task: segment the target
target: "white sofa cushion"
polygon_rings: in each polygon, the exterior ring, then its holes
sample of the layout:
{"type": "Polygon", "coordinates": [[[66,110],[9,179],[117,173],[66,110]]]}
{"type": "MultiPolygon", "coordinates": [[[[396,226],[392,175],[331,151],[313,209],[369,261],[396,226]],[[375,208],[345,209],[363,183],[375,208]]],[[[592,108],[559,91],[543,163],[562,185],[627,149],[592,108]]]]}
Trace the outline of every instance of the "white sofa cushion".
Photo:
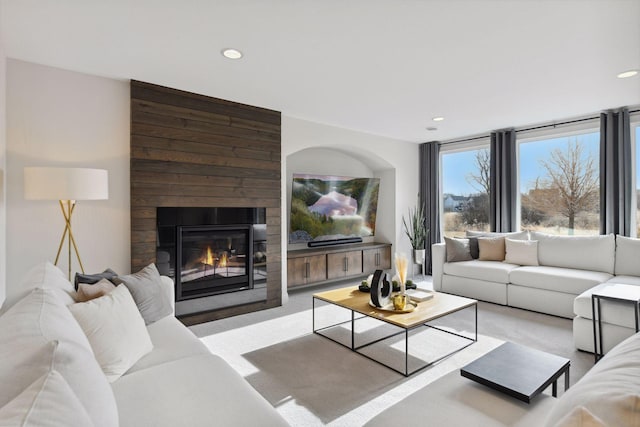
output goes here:
{"type": "Polygon", "coordinates": [[[94,424],[77,397],[60,373],[52,369],[30,385],[14,399],[0,409],[0,426],[43,427],[41,426],[90,427],[94,424]]]}
{"type": "MultiPolygon", "coordinates": [[[[600,311],[602,321],[608,323],[635,329],[634,305],[630,303],[607,300],[601,300],[600,311]]],[[[574,303],[574,313],[578,316],[588,319],[592,319],[592,293],[607,289],[611,290],[617,283],[606,282],[586,290],[575,298],[574,303]]],[[[640,292],[640,285],[638,289],[640,292]]]]}
{"type": "Polygon", "coordinates": [[[615,274],[617,275],[640,276],[640,264],[639,260],[640,248],[640,239],[616,235],[615,274]]]}
{"type": "Polygon", "coordinates": [[[523,266],[510,271],[509,276],[509,280],[512,284],[529,287],[550,290],[578,295],[590,288],[610,279],[612,275],[607,273],[575,269],[553,267],[541,266],[523,266]]]}
{"type": "Polygon", "coordinates": [[[24,276],[19,285],[17,291],[8,295],[2,307],[2,312],[5,312],[18,301],[26,296],[34,289],[38,288],[51,290],[61,301],[65,306],[74,303],[76,295],[74,287],[69,281],[60,269],[49,262],[43,262],[35,266],[24,276]]]}
{"type": "Polygon", "coordinates": [[[0,343],[10,343],[10,345],[0,345],[0,406],[4,405],[13,399],[29,385],[53,368],[61,374],[79,399],[96,426],[115,426],[118,421],[118,413],[112,390],[96,361],[86,337],[66,306],[61,301],[52,289],[35,289],[26,297],[18,302],[0,318],[0,343]]]}
{"type": "Polygon", "coordinates": [[[540,265],[604,272],[613,274],[615,261],[615,238],[613,234],[592,236],[560,236],[547,234],[539,232],[531,232],[531,240],[538,240],[538,258],[540,265]]]}
{"type": "Polygon", "coordinates": [[[607,281],[613,283],[618,283],[636,285],[640,286],[640,277],[619,275],[619,276],[612,277],[612,278],[607,281]]]}
{"type": "Polygon", "coordinates": [[[451,263],[445,263],[443,269],[445,274],[450,275],[476,279],[481,280],[502,283],[509,283],[509,272],[519,266],[499,261],[484,261],[474,260],[451,263]]]}
{"type": "Polygon", "coordinates": [[[143,320],[131,295],[126,286],[120,284],[112,292],[99,298],[69,306],[71,312],[88,338],[96,358],[108,380],[112,382],[116,380],[142,357],[153,349],[151,341],[143,320]]]}
{"type": "Polygon", "coordinates": [[[555,426],[568,414],[572,412],[577,408],[584,407],[594,416],[608,426],[629,426],[638,424],[638,408],[640,404],[640,351],[640,334],[635,334],[614,348],[590,370],[586,373],[584,377],[562,395],[550,412],[545,425],[550,426],[555,426]]]}
{"type": "Polygon", "coordinates": [[[144,369],[172,361],[191,356],[202,354],[210,354],[210,352],[204,344],[187,328],[178,320],[172,316],[168,316],[148,326],[147,329],[153,345],[153,351],[144,356],[129,369],[124,375],[128,375],[139,370],[144,369]]]}
{"type": "Polygon", "coordinates": [[[175,427],[175,426],[208,427],[212,425],[263,426],[284,426],[288,425],[264,398],[221,358],[212,354],[207,354],[184,358],[127,374],[112,384],[120,413],[120,427],[134,426],[175,427]]]}
{"type": "Polygon", "coordinates": [[[539,265],[538,258],[538,242],[531,240],[517,240],[506,238],[505,241],[505,262],[512,264],[535,266],[539,265]]]}

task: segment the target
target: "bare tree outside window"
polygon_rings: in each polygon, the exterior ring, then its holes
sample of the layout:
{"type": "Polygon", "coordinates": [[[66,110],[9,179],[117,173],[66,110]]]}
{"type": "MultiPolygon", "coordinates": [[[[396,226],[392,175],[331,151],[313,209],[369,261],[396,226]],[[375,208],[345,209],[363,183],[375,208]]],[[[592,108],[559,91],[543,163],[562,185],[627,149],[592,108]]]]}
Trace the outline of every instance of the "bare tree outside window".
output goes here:
{"type": "Polygon", "coordinates": [[[546,175],[536,180],[535,187],[522,197],[522,225],[540,223],[550,216],[559,215],[567,219],[568,234],[573,234],[576,227],[576,218],[583,213],[592,213],[596,214],[599,208],[599,177],[595,159],[590,154],[585,156],[583,152],[583,148],[578,139],[573,139],[568,141],[565,149],[556,148],[550,154],[548,159],[539,161],[546,175]]]}
{"type": "Polygon", "coordinates": [[[486,148],[444,153],[442,157],[442,170],[441,174],[443,193],[441,203],[443,211],[443,227],[444,235],[448,237],[461,237],[465,235],[465,231],[469,229],[488,231],[489,221],[489,197],[488,193],[490,182],[490,151],[486,148]]]}

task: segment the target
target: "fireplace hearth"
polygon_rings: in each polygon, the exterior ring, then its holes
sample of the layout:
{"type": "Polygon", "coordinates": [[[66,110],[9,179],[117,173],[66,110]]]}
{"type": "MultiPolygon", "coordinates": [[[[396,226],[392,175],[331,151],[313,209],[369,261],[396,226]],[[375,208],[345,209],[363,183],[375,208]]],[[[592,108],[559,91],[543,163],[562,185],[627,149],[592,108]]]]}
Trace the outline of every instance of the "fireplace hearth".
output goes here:
{"type": "Polygon", "coordinates": [[[264,208],[157,208],[157,238],[156,263],[161,273],[174,278],[176,294],[176,314],[191,314],[266,300],[266,213],[264,208]]]}

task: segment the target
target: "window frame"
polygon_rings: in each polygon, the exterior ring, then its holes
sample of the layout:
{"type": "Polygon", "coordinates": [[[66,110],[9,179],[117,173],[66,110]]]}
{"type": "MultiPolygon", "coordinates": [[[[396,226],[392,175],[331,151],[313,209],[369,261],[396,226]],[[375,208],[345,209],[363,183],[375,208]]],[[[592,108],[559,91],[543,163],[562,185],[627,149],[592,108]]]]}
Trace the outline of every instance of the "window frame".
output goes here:
{"type": "Polygon", "coordinates": [[[439,201],[438,205],[439,211],[439,225],[440,235],[443,239],[445,235],[444,224],[444,206],[443,199],[444,195],[443,186],[444,182],[443,177],[443,155],[485,149],[491,149],[491,144],[490,135],[474,138],[471,140],[447,143],[440,144],[438,164],[438,193],[439,201]]]}
{"type": "Polygon", "coordinates": [[[632,164],[631,171],[633,186],[631,206],[635,207],[631,216],[631,237],[638,237],[638,223],[637,219],[638,215],[638,189],[638,182],[639,180],[638,173],[640,173],[640,166],[636,160],[638,155],[638,151],[640,143],[640,139],[635,139],[638,132],[636,128],[640,130],[640,112],[630,113],[630,128],[632,164]]]}
{"type": "MultiPolygon", "coordinates": [[[[516,230],[521,231],[522,229],[521,219],[522,215],[522,193],[520,185],[521,175],[521,164],[520,152],[521,144],[539,142],[557,138],[568,138],[574,136],[590,133],[601,133],[599,117],[574,123],[547,126],[536,129],[516,131],[516,186],[517,190],[516,209],[518,213],[516,216],[516,230]]],[[[598,170],[598,178],[600,183],[600,170],[601,160],[599,155],[597,164],[598,170]]]]}

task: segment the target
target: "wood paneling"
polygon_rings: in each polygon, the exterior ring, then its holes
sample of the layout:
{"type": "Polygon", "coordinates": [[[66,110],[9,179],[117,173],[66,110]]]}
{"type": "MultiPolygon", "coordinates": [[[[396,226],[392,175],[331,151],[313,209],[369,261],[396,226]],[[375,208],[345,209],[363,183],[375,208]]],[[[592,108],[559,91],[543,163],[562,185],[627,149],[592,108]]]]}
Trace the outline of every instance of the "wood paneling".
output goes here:
{"type": "Polygon", "coordinates": [[[132,80],[131,85],[131,233],[132,271],[137,271],[155,260],[156,248],[156,207],[267,207],[267,301],[185,317],[182,321],[191,324],[281,305],[281,199],[281,117],[279,112],[132,80]]]}

